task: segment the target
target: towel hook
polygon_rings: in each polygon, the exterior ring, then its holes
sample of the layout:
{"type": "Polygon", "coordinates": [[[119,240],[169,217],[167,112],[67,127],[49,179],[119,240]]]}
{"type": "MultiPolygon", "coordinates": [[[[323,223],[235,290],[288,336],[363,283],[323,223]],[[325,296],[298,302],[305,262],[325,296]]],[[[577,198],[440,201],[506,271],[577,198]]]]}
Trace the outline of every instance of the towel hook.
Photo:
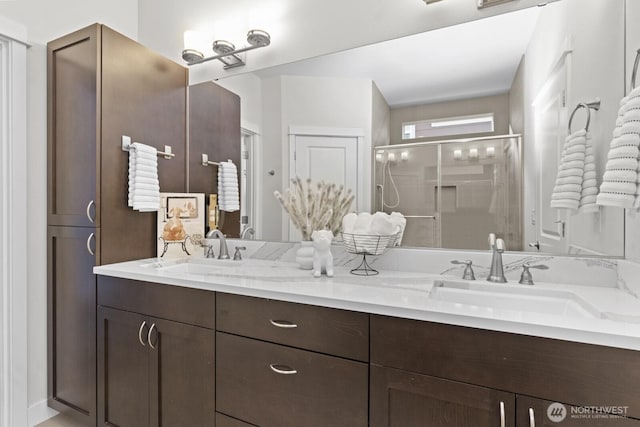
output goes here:
{"type": "Polygon", "coordinates": [[[630,91],[634,89],[635,89],[638,69],[638,67],[640,63],[640,49],[636,50],[636,55],[632,72],[631,83],[630,91]]]}
{"type": "Polygon", "coordinates": [[[587,113],[587,119],[584,130],[588,132],[591,118],[591,114],[590,110],[593,109],[597,111],[600,109],[601,103],[601,99],[597,98],[593,100],[588,102],[582,102],[577,105],[572,112],[569,119],[568,126],[568,131],[570,135],[572,132],[571,128],[573,117],[574,119],[575,114],[580,108],[584,108],[587,113]]]}

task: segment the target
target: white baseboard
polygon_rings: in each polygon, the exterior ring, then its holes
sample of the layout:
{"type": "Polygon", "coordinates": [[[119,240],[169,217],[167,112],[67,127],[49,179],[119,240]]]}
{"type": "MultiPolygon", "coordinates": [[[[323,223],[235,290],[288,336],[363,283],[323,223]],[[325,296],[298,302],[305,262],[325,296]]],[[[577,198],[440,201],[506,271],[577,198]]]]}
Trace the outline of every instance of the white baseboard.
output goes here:
{"type": "Polygon", "coordinates": [[[28,426],[33,427],[53,417],[59,413],[57,411],[47,406],[47,401],[48,400],[44,399],[30,406],[28,412],[28,426]]]}

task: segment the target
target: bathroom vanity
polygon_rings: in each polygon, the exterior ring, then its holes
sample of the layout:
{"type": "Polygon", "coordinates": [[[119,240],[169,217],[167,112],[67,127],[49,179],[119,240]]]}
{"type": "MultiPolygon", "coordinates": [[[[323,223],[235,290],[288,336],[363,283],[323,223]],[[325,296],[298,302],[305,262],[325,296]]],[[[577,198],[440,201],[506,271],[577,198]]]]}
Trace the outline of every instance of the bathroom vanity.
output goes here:
{"type": "MultiPolygon", "coordinates": [[[[526,300],[531,297],[567,298],[565,315],[500,309],[482,312],[482,307],[444,302],[437,297],[437,285],[472,291],[488,286],[523,287],[516,284],[501,285],[424,273],[382,272],[379,278],[355,277],[341,267],[334,278],[313,279],[290,263],[247,259],[235,266],[234,261],[197,259],[175,261],[151,259],[98,267],[98,425],[158,425],[160,418],[165,425],[268,426],[386,426],[437,425],[454,420],[458,426],[526,426],[555,425],[546,414],[550,402],[562,402],[569,411],[563,425],[587,425],[584,419],[572,418],[571,407],[599,406],[625,407],[626,418],[601,421],[608,425],[640,426],[640,399],[637,385],[640,378],[640,337],[634,324],[597,318],[622,297],[623,289],[581,290],[579,286],[542,284],[530,287],[519,298],[526,300]],[[572,304],[580,305],[586,312],[571,312],[572,304]],[[601,345],[617,340],[619,346],[601,345]]],[[[640,301],[632,298],[620,308],[621,312],[639,309],[640,301]]]]}

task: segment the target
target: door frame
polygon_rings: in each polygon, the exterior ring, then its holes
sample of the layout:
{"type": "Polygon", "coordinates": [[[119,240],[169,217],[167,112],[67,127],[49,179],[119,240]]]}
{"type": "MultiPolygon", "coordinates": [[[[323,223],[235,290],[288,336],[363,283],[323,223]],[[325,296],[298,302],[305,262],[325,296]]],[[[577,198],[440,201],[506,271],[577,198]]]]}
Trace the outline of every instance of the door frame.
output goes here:
{"type": "Polygon", "coordinates": [[[0,130],[0,197],[0,234],[4,237],[0,245],[0,427],[27,426],[28,420],[27,307],[27,222],[25,213],[27,209],[27,72],[26,51],[29,46],[26,42],[26,27],[0,16],[0,130]]]}
{"type": "MultiPolygon", "coordinates": [[[[288,173],[283,177],[282,188],[285,189],[290,187],[290,180],[295,174],[295,144],[297,136],[333,137],[356,138],[357,172],[356,171],[357,183],[356,188],[357,212],[365,211],[365,182],[367,178],[361,175],[365,172],[364,137],[365,136],[364,129],[360,128],[315,127],[290,125],[288,134],[289,140],[289,152],[288,158],[289,164],[288,173]]],[[[287,215],[282,215],[282,238],[284,242],[289,240],[291,222],[287,215]]],[[[288,168],[283,168],[286,172],[288,168]]]]}
{"type": "MultiPolygon", "coordinates": [[[[262,149],[260,127],[256,125],[242,120],[241,129],[241,145],[251,159],[250,163],[251,167],[250,174],[251,178],[251,182],[246,182],[246,186],[251,188],[250,194],[253,214],[249,219],[249,226],[253,227],[254,231],[253,239],[257,240],[261,239],[264,223],[262,203],[263,203],[263,190],[262,181],[258,178],[262,173],[262,149]],[[245,146],[245,138],[250,137],[250,146],[245,146]]],[[[244,153],[241,153],[241,164],[244,160],[244,153]]],[[[244,175],[240,178],[246,181],[244,175]]]]}

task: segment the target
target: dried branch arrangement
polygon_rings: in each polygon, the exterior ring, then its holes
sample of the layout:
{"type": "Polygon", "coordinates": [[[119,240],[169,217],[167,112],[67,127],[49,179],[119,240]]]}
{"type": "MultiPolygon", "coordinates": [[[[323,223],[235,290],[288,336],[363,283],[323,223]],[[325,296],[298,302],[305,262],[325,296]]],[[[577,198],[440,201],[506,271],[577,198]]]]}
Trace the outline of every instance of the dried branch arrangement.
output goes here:
{"type": "Polygon", "coordinates": [[[355,197],[351,189],[345,190],[344,186],[322,181],[313,186],[311,179],[304,181],[297,177],[292,180],[292,187],[286,190],[283,196],[278,190],[273,193],[290,217],[294,225],[302,234],[302,240],[311,240],[312,231],[327,229],[337,236],[342,225],[342,219],[348,212],[355,197]]]}

